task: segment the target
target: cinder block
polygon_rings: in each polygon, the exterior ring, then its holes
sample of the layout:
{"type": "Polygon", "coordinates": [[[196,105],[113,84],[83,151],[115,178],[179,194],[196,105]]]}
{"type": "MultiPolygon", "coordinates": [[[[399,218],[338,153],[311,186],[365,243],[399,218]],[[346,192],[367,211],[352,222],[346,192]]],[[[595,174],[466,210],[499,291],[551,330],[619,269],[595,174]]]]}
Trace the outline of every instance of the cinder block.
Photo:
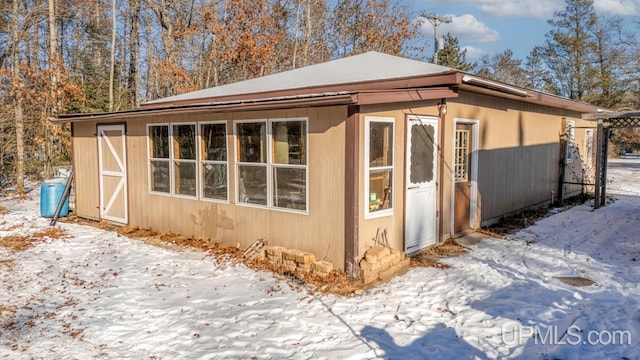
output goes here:
{"type": "Polygon", "coordinates": [[[399,273],[408,268],[409,268],[410,264],[410,260],[411,259],[407,258],[395,265],[390,267],[389,269],[383,270],[379,272],[379,276],[380,280],[385,281],[389,280],[395,275],[399,273]]]}
{"type": "Polygon", "coordinates": [[[398,264],[402,259],[399,253],[392,253],[390,256],[391,261],[391,265],[393,266],[398,264]]]}
{"type": "Polygon", "coordinates": [[[299,264],[310,264],[314,262],[315,260],[315,256],[313,253],[305,252],[301,252],[296,254],[295,253],[295,258],[294,260],[299,264]]]}
{"type": "Polygon", "coordinates": [[[321,261],[316,261],[311,264],[311,268],[313,271],[320,272],[329,273],[334,270],[333,269],[333,263],[328,261],[324,261],[320,260],[321,261]]]}
{"type": "Polygon", "coordinates": [[[410,258],[405,258],[399,262],[396,266],[398,267],[398,272],[409,268],[410,266],[410,258]]]}
{"type": "Polygon", "coordinates": [[[266,251],[267,255],[275,256],[278,257],[282,257],[282,253],[286,250],[286,248],[279,246],[270,246],[272,247],[267,247],[266,251]]]}
{"type": "Polygon", "coordinates": [[[282,268],[287,271],[293,273],[297,270],[297,266],[295,265],[282,265],[282,268]]]}
{"type": "Polygon", "coordinates": [[[308,264],[302,263],[297,263],[298,269],[299,269],[305,272],[307,272],[311,271],[311,264],[307,263],[308,264]]]}
{"type": "Polygon", "coordinates": [[[381,258],[390,254],[390,250],[389,249],[385,247],[378,246],[370,249],[366,252],[365,257],[366,260],[372,263],[374,263],[380,260],[381,258]]]}
{"type": "Polygon", "coordinates": [[[376,271],[361,270],[360,273],[362,279],[364,284],[369,284],[377,280],[379,275],[380,274],[376,271]]]}
{"type": "Polygon", "coordinates": [[[295,261],[298,256],[301,256],[302,252],[298,250],[292,249],[287,250],[283,251],[283,258],[284,260],[288,260],[295,261]]]}
{"type": "Polygon", "coordinates": [[[271,262],[275,264],[282,264],[283,259],[281,255],[281,253],[279,256],[273,255],[267,255],[267,259],[271,262]]]}
{"type": "Polygon", "coordinates": [[[372,263],[366,260],[362,260],[360,263],[360,265],[361,269],[371,271],[380,271],[382,267],[381,264],[382,263],[376,262],[377,263],[372,263]]]}
{"type": "Polygon", "coordinates": [[[293,266],[294,268],[297,267],[297,263],[293,260],[288,260],[284,259],[283,261],[283,265],[286,266],[293,266]]]}
{"type": "Polygon", "coordinates": [[[381,259],[379,259],[380,269],[382,270],[390,268],[392,264],[391,265],[391,260],[390,256],[386,256],[381,259]]]}
{"type": "Polygon", "coordinates": [[[385,270],[379,272],[379,279],[383,281],[387,281],[394,277],[394,273],[395,275],[394,267],[392,267],[385,270]]]}

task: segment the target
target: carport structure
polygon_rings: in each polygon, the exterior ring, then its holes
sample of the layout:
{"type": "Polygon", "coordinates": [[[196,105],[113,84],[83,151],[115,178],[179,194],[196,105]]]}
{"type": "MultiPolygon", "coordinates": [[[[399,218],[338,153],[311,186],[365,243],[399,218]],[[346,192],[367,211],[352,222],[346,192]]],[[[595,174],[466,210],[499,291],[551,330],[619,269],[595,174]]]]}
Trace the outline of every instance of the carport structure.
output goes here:
{"type": "Polygon", "coordinates": [[[606,194],[606,185],[608,156],[608,147],[610,132],[613,129],[640,127],[640,112],[637,111],[633,112],[605,112],[585,114],[581,117],[585,120],[597,121],[597,136],[596,159],[595,187],[594,194],[595,198],[594,203],[594,210],[605,204],[606,194]]]}

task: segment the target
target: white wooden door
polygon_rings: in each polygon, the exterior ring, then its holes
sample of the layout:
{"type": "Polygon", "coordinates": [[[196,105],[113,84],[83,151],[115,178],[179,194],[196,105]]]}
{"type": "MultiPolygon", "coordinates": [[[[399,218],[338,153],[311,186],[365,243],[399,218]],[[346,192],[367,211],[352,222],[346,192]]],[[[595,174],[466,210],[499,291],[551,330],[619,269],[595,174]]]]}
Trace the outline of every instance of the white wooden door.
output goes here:
{"type": "Polygon", "coordinates": [[[438,130],[438,119],[434,117],[409,116],[407,119],[406,178],[405,225],[405,253],[413,253],[436,242],[436,201],[438,169],[437,165],[438,155],[437,146],[438,130]]]}
{"type": "Polygon", "coordinates": [[[127,181],[125,127],[124,125],[101,125],[97,127],[99,166],[100,206],[100,215],[102,219],[124,224],[128,224],[127,181]]]}

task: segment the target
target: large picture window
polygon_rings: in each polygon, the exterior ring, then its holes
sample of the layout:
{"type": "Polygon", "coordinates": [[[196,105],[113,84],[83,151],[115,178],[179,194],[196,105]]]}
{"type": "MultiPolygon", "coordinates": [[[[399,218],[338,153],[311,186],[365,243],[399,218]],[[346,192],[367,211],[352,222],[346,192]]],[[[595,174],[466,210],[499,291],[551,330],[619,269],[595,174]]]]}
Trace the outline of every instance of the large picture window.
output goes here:
{"type": "Polygon", "coordinates": [[[196,123],[147,124],[147,129],[149,168],[149,192],[154,193],[196,198],[216,200],[228,201],[227,165],[226,122],[203,122],[196,123]]]}
{"type": "Polygon", "coordinates": [[[393,193],[392,189],[393,181],[393,148],[394,122],[393,118],[366,117],[365,122],[365,197],[366,201],[365,216],[378,216],[392,214],[393,200],[393,193]]]}
{"type": "Polygon", "coordinates": [[[148,125],[148,136],[150,192],[170,193],[170,183],[171,185],[170,169],[169,126],[165,124],[148,125]]]}
{"type": "Polygon", "coordinates": [[[227,151],[226,122],[213,122],[211,123],[199,123],[201,158],[200,164],[201,178],[201,198],[206,199],[228,201],[227,160],[227,151]]]}
{"type": "Polygon", "coordinates": [[[307,119],[274,119],[272,120],[246,121],[236,121],[235,126],[237,153],[236,171],[238,175],[237,202],[272,208],[288,209],[294,211],[307,211],[307,119]]]}

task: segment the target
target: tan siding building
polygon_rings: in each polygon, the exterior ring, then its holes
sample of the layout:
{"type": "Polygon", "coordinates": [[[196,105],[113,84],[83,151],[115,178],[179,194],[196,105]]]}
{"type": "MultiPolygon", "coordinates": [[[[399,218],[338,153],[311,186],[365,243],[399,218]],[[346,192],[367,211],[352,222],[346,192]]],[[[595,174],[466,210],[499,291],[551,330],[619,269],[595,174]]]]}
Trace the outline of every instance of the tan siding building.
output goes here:
{"type": "Polygon", "coordinates": [[[76,212],[78,216],[210,239],[228,245],[249,246],[255,239],[266,238],[273,244],[315,253],[353,274],[366,250],[379,243],[410,253],[499,219],[503,216],[533,206],[540,206],[581,190],[580,182],[589,183],[594,139],[590,123],[581,120],[581,114],[598,110],[592,106],[481,78],[443,67],[377,53],[369,53],[274,75],[150,102],[137,109],[118,113],[62,115],[58,120],[72,122],[73,165],[75,170],[76,212]]]}

